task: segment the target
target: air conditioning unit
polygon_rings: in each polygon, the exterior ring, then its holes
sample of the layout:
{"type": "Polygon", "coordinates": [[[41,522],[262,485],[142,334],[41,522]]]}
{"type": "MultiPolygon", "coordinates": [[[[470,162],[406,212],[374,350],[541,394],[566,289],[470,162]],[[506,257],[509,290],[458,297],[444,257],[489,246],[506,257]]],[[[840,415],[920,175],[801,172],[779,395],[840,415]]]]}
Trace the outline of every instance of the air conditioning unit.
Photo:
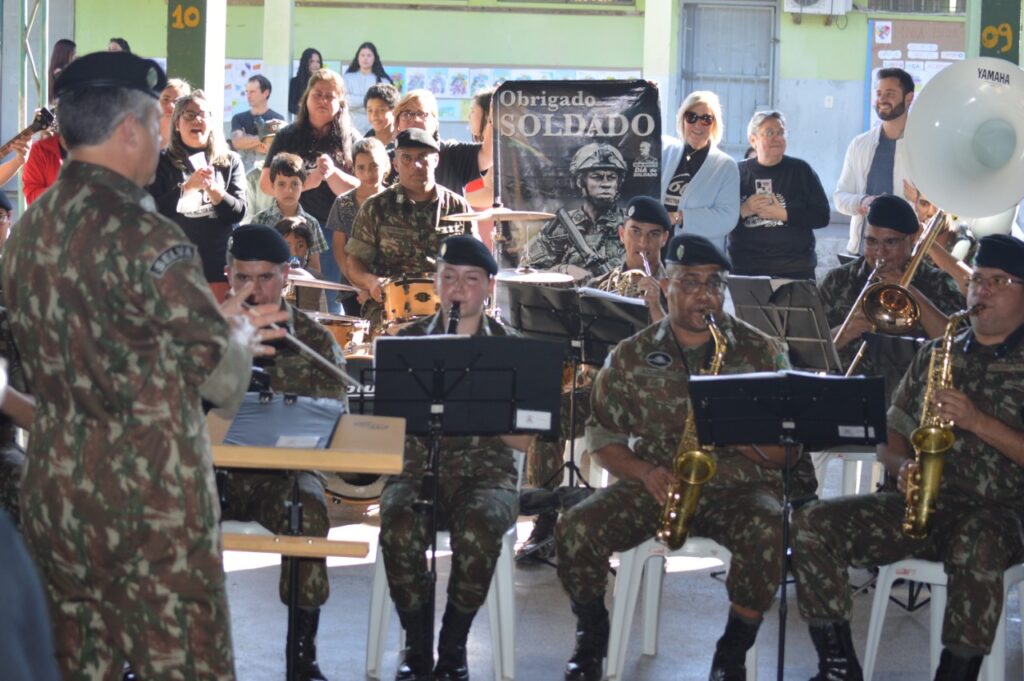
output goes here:
{"type": "Polygon", "coordinates": [[[832,15],[833,16],[844,15],[852,10],[852,0],[784,0],[784,11],[789,13],[800,14],[832,15]]]}

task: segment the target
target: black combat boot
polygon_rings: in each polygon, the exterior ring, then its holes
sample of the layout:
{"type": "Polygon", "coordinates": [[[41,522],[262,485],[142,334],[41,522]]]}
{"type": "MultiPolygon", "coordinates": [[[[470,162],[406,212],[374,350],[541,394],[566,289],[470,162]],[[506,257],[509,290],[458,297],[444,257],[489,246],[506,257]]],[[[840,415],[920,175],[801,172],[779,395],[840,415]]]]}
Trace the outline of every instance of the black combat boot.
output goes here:
{"type": "Polygon", "coordinates": [[[953,653],[948,649],[944,648],[941,653],[939,665],[936,672],[935,681],[977,681],[983,660],[983,656],[962,657],[953,653]]]}
{"type": "Polygon", "coordinates": [[[819,656],[819,673],[810,681],[863,681],[862,670],[857,660],[853,645],[849,622],[844,621],[819,624],[813,624],[809,627],[810,635],[819,656]]]}
{"type": "Polygon", "coordinates": [[[717,643],[709,677],[709,681],[745,681],[746,677],[745,657],[747,652],[754,644],[760,625],[760,620],[752,623],[730,610],[725,631],[717,643]]]}
{"type": "Polygon", "coordinates": [[[516,561],[521,561],[525,559],[550,559],[554,553],[554,529],[558,516],[557,511],[549,511],[538,515],[535,519],[533,529],[529,537],[516,553],[516,561]]]}
{"type": "Polygon", "coordinates": [[[564,676],[565,681],[600,681],[602,677],[602,664],[607,652],[609,632],[609,616],[601,596],[587,603],[572,602],[572,611],[577,616],[576,645],[573,655],[567,663],[564,676]]]}
{"type": "MultiPolygon", "coordinates": [[[[325,677],[318,666],[316,650],[316,637],[318,629],[320,613],[320,609],[299,608],[297,615],[297,632],[296,671],[299,679],[303,681],[327,681],[325,677]]],[[[288,654],[286,645],[286,655],[288,654]]]]}
{"type": "Polygon", "coordinates": [[[404,651],[404,658],[396,673],[395,681],[433,681],[433,609],[429,603],[419,609],[412,611],[398,611],[399,617],[406,636],[406,647],[404,651]]]}
{"type": "Polygon", "coordinates": [[[434,671],[434,677],[436,681],[469,681],[467,660],[466,645],[470,627],[475,615],[476,611],[468,613],[460,611],[448,602],[442,621],[442,625],[439,636],[438,653],[438,661],[434,671]]]}

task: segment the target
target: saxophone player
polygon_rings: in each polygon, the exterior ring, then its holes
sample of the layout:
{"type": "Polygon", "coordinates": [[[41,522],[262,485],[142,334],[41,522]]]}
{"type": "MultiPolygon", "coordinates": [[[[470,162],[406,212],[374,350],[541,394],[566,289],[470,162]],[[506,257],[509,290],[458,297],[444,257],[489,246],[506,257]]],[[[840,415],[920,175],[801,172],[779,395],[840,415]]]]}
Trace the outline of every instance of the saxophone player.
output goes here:
{"type": "MultiPolygon", "coordinates": [[[[673,477],[672,464],[683,430],[688,406],[688,376],[703,371],[716,348],[705,315],[712,312],[728,347],[721,371],[728,374],[788,368],[786,349],[776,341],[722,311],[730,260],[704,237],[684,235],[673,238],[668,247],[666,290],[669,316],[616,346],[595,380],[586,432],[589,452],[619,481],[599,490],[564,513],[555,528],[558,574],[577,618],[576,647],[563,676],[568,681],[597,681],[601,677],[609,630],[608,614],[604,602],[608,560],[613,552],[627,550],[656,535],[673,477]]],[[[745,679],[744,654],[754,642],[763,613],[772,603],[781,576],[782,552],[781,510],[783,450],[777,447],[750,447],[717,449],[718,475],[705,485],[692,525],[692,533],[711,538],[727,547],[733,555],[727,586],[731,606],[724,634],[718,642],[710,674],[713,679],[745,679]]],[[[805,458],[801,479],[813,483],[813,472],[805,458]]]]}
{"type": "Polygon", "coordinates": [[[989,652],[1002,611],[1004,570],[1024,558],[1024,538],[1022,534],[1024,474],[1024,339],[1024,243],[1007,235],[982,238],[967,294],[970,328],[951,337],[952,388],[931,390],[930,356],[945,344],[942,339],[922,347],[895,391],[888,414],[888,444],[879,447],[880,458],[901,489],[819,502],[805,506],[795,514],[794,566],[801,614],[807,619],[819,659],[819,679],[845,681],[863,678],[851,641],[849,618],[852,607],[847,568],[876,566],[911,557],[943,562],[948,579],[948,598],[942,630],[943,651],[935,678],[950,681],[977,679],[983,656],[989,652]],[[929,534],[921,540],[905,536],[901,530],[906,480],[914,468],[911,440],[927,393],[934,394],[929,406],[943,421],[952,422],[953,445],[947,453],[929,534]]]}

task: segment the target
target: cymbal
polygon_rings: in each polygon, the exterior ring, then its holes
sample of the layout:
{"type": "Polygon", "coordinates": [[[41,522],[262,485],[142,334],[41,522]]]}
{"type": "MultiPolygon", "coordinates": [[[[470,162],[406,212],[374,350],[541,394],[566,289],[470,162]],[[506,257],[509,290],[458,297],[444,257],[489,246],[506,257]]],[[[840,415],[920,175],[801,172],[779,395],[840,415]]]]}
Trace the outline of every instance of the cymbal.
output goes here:
{"type": "Polygon", "coordinates": [[[341,291],[346,291],[359,292],[358,287],[315,278],[307,272],[299,268],[293,268],[289,273],[288,278],[288,282],[296,286],[341,291]]]}
{"type": "Polygon", "coordinates": [[[481,211],[448,215],[441,219],[448,221],[498,220],[503,221],[548,221],[556,216],[551,213],[536,211],[525,211],[515,210],[502,206],[497,207],[491,207],[481,211]]]}

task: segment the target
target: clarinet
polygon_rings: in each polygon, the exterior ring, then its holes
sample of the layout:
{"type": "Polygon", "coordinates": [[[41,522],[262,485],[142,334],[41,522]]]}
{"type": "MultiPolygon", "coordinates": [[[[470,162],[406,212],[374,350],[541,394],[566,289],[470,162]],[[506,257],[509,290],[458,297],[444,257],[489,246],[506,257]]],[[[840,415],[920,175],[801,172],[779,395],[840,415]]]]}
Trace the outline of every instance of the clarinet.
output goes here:
{"type": "Polygon", "coordinates": [[[460,302],[456,301],[453,302],[449,311],[448,319],[447,334],[452,335],[457,334],[458,326],[460,319],[460,302]]]}

